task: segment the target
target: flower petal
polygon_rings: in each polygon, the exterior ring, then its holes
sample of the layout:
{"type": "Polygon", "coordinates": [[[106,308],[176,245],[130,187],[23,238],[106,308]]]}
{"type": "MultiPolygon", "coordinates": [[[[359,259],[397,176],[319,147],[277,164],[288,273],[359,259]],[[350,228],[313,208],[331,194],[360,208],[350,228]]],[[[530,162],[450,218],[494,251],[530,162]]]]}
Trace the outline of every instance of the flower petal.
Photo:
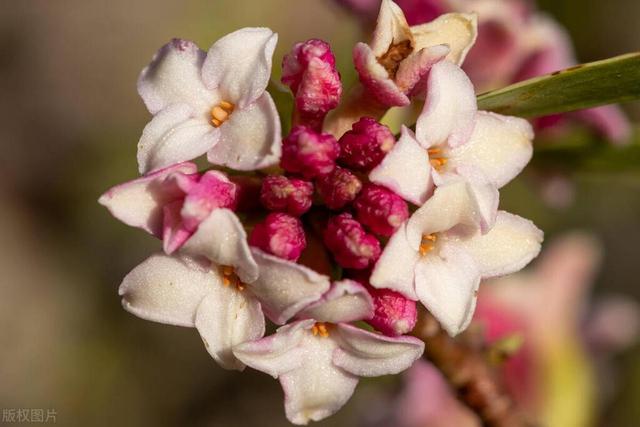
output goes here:
{"type": "Polygon", "coordinates": [[[531,159],[533,152],[532,140],[534,136],[531,125],[524,119],[480,111],[476,117],[476,124],[473,132],[467,143],[449,151],[449,166],[453,168],[464,165],[471,166],[478,169],[492,182],[500,188],[517,176],[531,159]]]}
{"type": "Polygon", "coordinates": [[[416,266],[416,291],[421,302],[436,318],[447,332],[453,336],[464,330],[471,320],[475,306],[476,292],[479,286],[481,276],[473,257],[461,247],[453,242],[445,242],[438,247],[438,254],[430,254],[422,258],[416,266]]]}
{"type": "Polygon", "coordinates": [[[413,300],[418,300],[414,287],[414,277],[415,265],[419,257],[418,250],[414,247],[416,243],[412,245],[407,236],[406,225],[403,224],[392,236],[385,247],[373,270],[370,279],[371,285],[376,288],[386,288],[394,290],[401,293],[406,297],[413,300]]]}
{"type": "Polygon", "coordinates": [[[258,267],[252,256],[247,240],[247,235],[238,217],[230,209],[214,209],[208,218],[201,223],[195,233],[182,247],[181,252],[196,256],[203,256],[219,265],[234,267],[238,276],[243,283],[250,283],[255,281],[258,275],[258,267]]]}
{"type": "Polygon", "coordinates": [[[278,163],[281,156],[281,127],[278,112],[269,93],[265,93],[245,108],[234,111],[229,118],[220,128],[220,142],[211,149],[207,156],[210,163],[227,167],[238,170],[252,170],[264,168],[278,163]]]}
{"type": "Polygon", "coordinates": [[[371,318],[374,313],[373,299],[365,288],[357,282],[350,280],[343,280],[338,282],[333,283],[329,291],[323,295],[322,299],[310,305],[297,315],[298,318],[309,318],[321,322],[339,323],[342,322],[351,322],[371,318]]]}
{"type": "Polygon", "coordinates": [[[146,125],[138,144],[137,158],[140,173],[143,174],[181,162],[194,159],[202,155],[215,145],[219,138],[219,129],[213,127],[203,118],[194,118],[192,108],[185,104],[173,104],[162,110],[146,125]]]}
{"type": "Polygon", "coordinates": [[[380,334],[374,333],[346,324],[338,324],[337,329],[339,348],[334,351],[333,358],[334,364],[357,376],[372,377],[398,373],[410,367],[422,354],[424,350],[424,343],[419,339],[407,336],[397,337],[388,337],[380,334]]]}
{"type": "Polygon", "coordinates": [[[198,307],[203,299],[213,287],[222,286],[222,282],[217,274],[212,274],[210,269],[188,258],[171,257],[163,254],[154,254],[135,268],[125,277],[119,288],[119,294],[122,298],[123,308],[133,314],[144,319],[171,325],[191,327],[195,326],[195,318],[198,307]]]}
{"type": "Polygon", "coordinates": [[[353,57],[354,65],[359,76],[360,81],[366,90],[374,97],[376,101],[387,107],[394,106],[405,106],[410,104],[410,101],[406,94],[400,89],[389,75],[388,71],[379,63],[374,53],[368,45],[364,43],[358,43],[354,46],[353,53],[353,57]]]}
{"type": "Polygon", "coordinates": [[[416,141],[412,132],[402,125],[401,137],[391,150],[384,158],[381,163],[370,172],[369,177],[372,182],[385,186],[408,201],[417,205],[421,205],[426,201],[432,190],[431,168],[427,152],[416,141]]]}
{"type": "Polygon", "coordinates": [[[444,59],[449,52],[449,47],[443,44],[434,46],[426,47],[417,52],[413,53],[400,63],[395,79],[396,84],[401,91],[408,95],[424,99],[427,92],[428,74],[432,66],[436,63],[444,59]]]}
{"type": "Polygon", "coordinates": [[[303,320],[288,324],[277,329],[276,333],[267,337],[254,341],[246,342],[233,347],[233,353],[240,361],[248,366],[266,373],[276,378],[284,374],[301,366],[303,362],[302,357],[304,351],[301,345],[302,341],[308,333],[307,330],[311,329],[315,322],[312,320],[303,320]]]}
{"type": "Polygon", "coordinates": [[[99,198],[98,202],[107,208],[113,216],[130,226],[137,227],[157,236],[161,236],[162,228],[162,206],[182,196],[183,192],[176,185],[163,185],[165,178],[174,173],[191,174],[197,172],[197,166],[192,163],[181,163],[152,173],[140,178],[112,187],[99,198]]]}
{"type": "Polygon", "coordinates": [[[270,79],[273,53],[279,37],[268,28],[243,28],[221,38],[212,45],[208,52],[202,68],[202,78],[208,88],[212,89],[217,88],[224,100],[237,105],[240,109],[244,109],[259,98],[264,92],[270,79]]]}
{"type": "Polygon", "coordinates": [[[265,331],[265,320],[258,300],[248,292],[239,290],[234,286],[227,286],[220,284],[212,287],[209,293],[202,301],[197,310],[195,321],[195,325],[201,336],[209,353],[220,366],[226,369],[244,370],[244,365],[232,354],[232,348],[237,345],[249,341],[253,341],[262,337],[265,331]]]}
{"type": "Polygon", "coordinates": [[[151,63],[140,74],[137,85],[138,91],[149,111],[154,115],[172,104],[186,104],[190,106],[196,111],[206,111],[217,102],[217,95],[206,88],[202,81],[200,71],[205,58],[205,53],[194,43],[187,40],[174,39],[159,50],[153,58],[151,63]]]}
{"type": "Polygon", "coordinates": [[[373,34],[370,46],[376,57],[379,57],[386,53],[392,44],[397,44],[406,40],[413,42],[413,38],[411,30],[400,7],[391,0],[382,0],[377,21],[376,27],[373,34]]]}
{"type": "Polygon", "coordinates": [[[470,14],[462,13],[448,13],[440,16],[431,22],[412,27],[410,27],[415,39],[415,48],[420,49],[441,44],[448,44],[450,51],[446,59],[458,65],[462,64],[468,52],[474,44],[477,37],[477,15],[474,13],[470,14]]]}
{"type": "Polygon", "coordinates": [[[283,324],[306,306],[320,299],[330,286],[329,278],[301,265],[270,255],[256,248],[251,248],[252,253],[259,268],[259,277],[255,282],[250,284],[251,289],[261,302],[266,316],[277,324],[283,324]]]}
{"type": "Polygon", "coordinates": [[[435,145],[447,143],[451,147],[460,146],[468,140],[474,128],[477,106],[473,85],[465,73],[457,66],[447,61],[442,61],[432,66],[428,81],[428,91],[423,109],[416,123],[416,136],[418,141],[425,149],[435,145]]]}
{"type": "Polygon", "coordinates": [[[478,235],[465,241],[460,242],[474,258],[481,271],[482,277],[486,278],[513,273],[521,269],[539,254],[544,234],[530,221],[520,217],[503,211],[499,211],[493,228],[486,235],[478,235]]]}

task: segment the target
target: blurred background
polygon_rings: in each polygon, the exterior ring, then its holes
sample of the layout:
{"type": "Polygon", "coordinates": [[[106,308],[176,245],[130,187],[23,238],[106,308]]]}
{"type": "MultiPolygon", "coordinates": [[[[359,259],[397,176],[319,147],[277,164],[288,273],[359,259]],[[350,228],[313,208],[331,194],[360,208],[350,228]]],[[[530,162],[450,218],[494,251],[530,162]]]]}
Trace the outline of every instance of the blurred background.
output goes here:
{"type": "MultiPolygon", "coordinates": [[[[268,26],[281,35],[274,61],[274,74],[279,77],[281,57],[297,41],[320,37],[332,44],[346,87],[354,78],[350,54],[353,44],[364,37],[352,16],[331,2],[318,0],[189,0],[177,1],[155,0],[1,0],[0,5],[0,197],[0,325],[0,408],[55,408],[59,425],[158,426],[286,426],[279,384],[266,375],[250,370],[242,374],[220,370],[207,354],[195,330],[160,325],[135,318],[122,309],[116,290],[124,274],[161,246],[158,241],[113,219],[96,200],[109,186],[136,177],[136,142],[149,116],[135,90],[136,77],[158,48],[172,37],[192,39],[205,49],[220,36],[244,26],[268,26]]],[[[503,191],[502,208],[532,219],[550,239],[568,230],[587,230],[601,241],[604,257],[590,299],[614,293],[631,300],[640,300],[638,249],[640,238],[640,175],[627,171],[617,171],[614,164],[609,173],[571,173],[575,188],[575,203],[561,210],[546,206],[532,183],[538,178],[527,172],[503,191]]],[[[637,24],[640,6],[637,0],[544,0],[538,6],[554,15],[572,34],[580,61],[589,61],[637,50],[640,40],[637,24]]],[[[619,427],[640,425],[640,346],[633,344],[610,360],[617,385],[600,406],[596,425],[619,427]]],[[[362,415],[385,395],[398,389],[400,377],[361,381],[354,398],[336,415],[318,426],[363,426],[362,415]]],[[[640,106],[633,104],[624,107],[633,120],[640,121],[640,106]]]]}

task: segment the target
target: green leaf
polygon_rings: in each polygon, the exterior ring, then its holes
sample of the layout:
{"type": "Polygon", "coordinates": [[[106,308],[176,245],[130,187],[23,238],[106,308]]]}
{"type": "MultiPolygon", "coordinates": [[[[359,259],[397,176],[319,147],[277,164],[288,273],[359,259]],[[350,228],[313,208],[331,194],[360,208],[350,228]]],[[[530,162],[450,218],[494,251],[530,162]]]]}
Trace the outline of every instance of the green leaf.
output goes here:
{"type": "Polygon", "coordinates": [[[482,94],[478,96],[478,109],[493,111],[498,113],[523,117],[533,117],[566,112],[608,104],[625,102],[640,99],[640,53],[634,53],[576,66],[547,75],[528,80],[500,89],[482,94]]]}

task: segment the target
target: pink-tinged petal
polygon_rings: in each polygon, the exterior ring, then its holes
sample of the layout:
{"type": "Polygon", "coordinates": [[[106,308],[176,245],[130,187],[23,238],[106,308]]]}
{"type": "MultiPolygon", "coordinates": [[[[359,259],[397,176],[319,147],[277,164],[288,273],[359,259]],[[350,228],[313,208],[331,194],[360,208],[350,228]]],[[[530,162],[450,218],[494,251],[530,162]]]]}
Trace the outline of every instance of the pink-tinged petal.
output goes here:
{"type": "Polygon", "coordinates": [[[477,106],[473,85],[462,69],[448,61],[442,61],[432,66],[428,81],[428,91],[423,109],[417,121],[416,128],[416,136],[419,143],[426,149],[435,145],[447,143],[451,147],[456,147],[466,143],[474,129],[477,106]]]}
{"type": "Polygon", "coordinates": [[[215,287],[223,286],[220,278],[217,274],[213,274],[209,268],[188,258],[169,257],[163,254],[154,254],[135,268],[124,278],[119,288],[119,294],[122,298],[123,308],[133,314],[144,319],[171,325],[190,327],[195,326],[196,314],[198,307],[205,296],[215,287]]]}
{"type": "Polygon", "coordinates": [[[163,208],[163,230],[162,235],[163,245],[163,249],[165,253],[170,255],[181,247],[192,236],[193,231],[185,228],[182,221],[182,217],[180,213],[183,204],[183,200],[177,200],[167,204],[163,208]]]}
{"type": "Polygon", "coordinates": [[[628,119],[620,108],[614,105],[608,105],[595,108],[577,111],[571,114],[591,127],[600,134],[615,144],[623,145],[629,143],[632,131],[631,125],[628,119]]]}
{"type": "Polygon", "coordinates": [[[140,178],[113,187],[103,194],[98,201],[109,210],[112,215],[128,225],[140,228],[156,236],[161,236],[162,230],[162,206],[182,197],[184,193],[174,185],[165,185],[165,179],[172,174],[191,174],[197,172],[197,166],[192,163],[182,163],[152,173],[140,178]]]}
{"type": "Polygon", "coordinates": [[[378,61],[374,53],[369,46],[363,43],[358,43],[354,46],[353,53],[354,64],[359,76],[360,81],[369,94],[385,107],[397,106],[405,106],[410,104],[410,100],[396,84],[390,76],[388,72],[378,61]]]}
{"type": "Polygon", "coordinates": [[[215,95],[204,86],[200,74],[205,55],[192,41],[174,39],[159,50],[153,58],[151,63],[140,74],[137,85],[139,93],[151,113],[155,114],[173,104],[186,104],[192,107],[195,111],[202,112],[210,108],[217,100],[215,95]]]}
{"type": "Polygon", "coordinates": [[[199,180],[191,185],[182,185],[182,188],[187,187],[187,193],[181,211],[181,215],[185,228],[192,231],[196,230],[199,224],[207,218],[213,209],[220,208],[227,208],[232,209],[236,203],[236,196],[237,188],[235,184],[231,182],[224,173],[217,171],[208,171],[200,176],[199,180]]]}
{"type": "Polygon", "coordinates": [[[207,87],[211,89],[217,89],[223,99],[236,105],[241,109],[246,108],[263,94],[270,79],[273,53],[279,37],[268,28],[243,28],[227,35],[215,42],[211,47],[208,52],[202,68],[202,78],[207,87]]]}
{"type": "Polygon", "coordinates": [[[213,358],[221,367],[228,369],[243,370],[245,365],[236,358],[232,351],[233,347],[244,342],[257,340],[263,337],[265,330],[265,321],[260,304],[255,297],[248,292],[239,290],[235,285],[227,286],[220,284],[211,288],[208,295],[203,299],[198,308],[195,319],[195,324],[208,351],[213,358]]]}
{"type": "Polygon", "coordinates": [[[246,365],[266,373],[276,378],[286,373],[299,368],[303,363],[303,354],[302,341],[316,322],[312,320],[303,320],[288,324],[277,329],[276,333],[264,338],[239,344],[233,347],[233,355],[246,365]]]}
{"type": "Polygon", "coordinates": [[[424,350],[424,342],[416,338],[407,336],[397,337],[388,337],[380,334],[374,333],[346,324],[338,324],[336,329],[339,348],[334,351],[333,358],[334,364],[357,376],[372,377],[399,373],[410,367],[422,354],[424,350]]]}
{"type": "Polygon", "coordinates": [[[469,14],[463,13],[448,13],[440,16],[431,22],[412,27],[411,28],[415,41],[415,49],[418,50],[426,47],[444,44],[449,45],[450,51],[446,59],[458,65],[462,64],[468,52],[475,42],[478,33],[477,28],[477,15],[474,13],[469,14]]]}
{"type": "Polygon", "coordinates": [[[443,44],[424,48],[410,55],[400,63],[395,79],[396,84],[401,91],[410,96],[415,96],[423,100],[427,92],[428,75],[431,68],[434,64],[444,59],[449,52],[448,46],[443,44]]]}
{"type": "Polygon", "coordinates": [[[220,136],[220,131],[209,124],[204,117],[194,117],[192,108],[185,104],[173,104],[157,113],[154,117],[145,127],[138,143],[137,159],[140,173],[143,174],[178,163],[194,159],[202,155],[210,149],[217,143],[220,136]]]}
{"type": "Polygon", "coordinates": [[[403,125],[401,136],[393,148],[385,157],[380,164],[370,172],[369,177],[372,182],[386,187],[413,204],[421,205],[426,201],[432,190],[431,167],[427,152],[416,141],[412,132],[403,125]]]}
{"type": "Polygon", "coordinates": [[[265,315],[276,324],[283,324],[306,306],[320,299],[330,286],[329,278],[301,265],[270,255],[256,248],[252,248],[252,254],[259,268],[259,276],[256,281],[250,284],[251,290],[261,302],[265,315]]]}
{"type": "Polygon", "coordinates": [[[417,300],[418,298],[415,292],[414,283],[414,277],[415,265],[419,258],[418,250],[413,247],[420,242],[420,235],[413,236],[413,240],[419,240],[411,244],[407,236],[406,225],[402,225],[390,239],[384,249],[372,272],[370,279],[371,285],[376,288],[388,288],[396,291],[413,300],[417,300]]]}
{"type": "Polygon", "coordinates": [[[242,109],[235,110],[230,117],[220,128],[220,142],[210,150],[207,157],[210,163],[227,167],[238,170],[252,170],[264,168],[277,164],[280,159],[282,150],[281,139],[281,127],[278,112],[272,98],[268,93],[265,93],[254,102],[242,109]]]}
{"type": "Polygon", "coordinates": [[[302,364],[299,368],[290,371],[279,377],[285,396],[285,412],[289,421],[295,424],[306,424],[310,421],[319,421],[335,413],[346,403],[353,393],[358,381],[357,377],[334,365],[331,359],[337,343],[331,338],[335,330],[330,328],[330,337],[314,336],[308,331],[302,341],[303,352],[301,356],[302,364]]]}
{"type": "Polygon", "coordinates": [[[449,151],[449,160],[448,167],[453,168],[464,166],[472,166],[477,169],[499,188],[506,184],[519,174],[531,159],[533,152],[532,142],[534,135],[531,125],[524,119],[481,111],[476,115],[476,125],[467,143],[449,151]]]}
{"type": "Polygon", "coordinates": [[[456,335],[464,330],[471,320],[475,306],[476,293],[480,283],[481,274],[472,256],[455,242],[443,242],[437,249],[437,253],[433,252],[422,258],[416,266],[416,292],[421,302],[436,318],[447,332],[452,336],[456,335]]]}
{"type": "Polygon", "coordinates": [[[214,209],[207,219],[200,224],[197,230],[181,249],[185,253],[195,256],[203,256],[219,265],[234,267],[237,274],[241,281],[245,283],[252,283],[258,276],[258,267],[252,256],[247,240],[247,235],[238,217],[231,211],[227,209],[214,209]]]}
{"type": "Polygon", "coordinates": [[[520,270],[539,254],[544,234],[530,221],[520,217],[503,211],[499,211],[493,228],[486,235],[477,235],[470,239],[460,242],[475,260],[484,278],[493,277],[512,273],[520,270]]]}
{"type": "Polygon", "coordinates": [[[374,308],[372,299],[365,287],[357,282],[350,280],[343,280],[338,282],[333,283],[331,289],[318,301],[307,307],[296,316],[300,318],[309,318],[321,322],[339,323],[344,322],[351,322],[371,318],[373,315],[374,308]]]}
{"type": "Polygon", "coordinates": [[[390,0],[382,0],[377,21],[376,27],[374,31],[370,45],[375,56],[380,57],[386,53],[391,45],[407,40],[414,41],[411,30],[400,7],[390,0]]]}
{"type": "Polygon", "coordinates": [[[415,251],[419,251],[420,237],[424,234],[429,234],[446,231],[455,227],[458,231],[474,231],[479,227],[481,222],[480,209],[470,185],[464,181],[455,181],[437,187],[432,197],[412,215],[407,224],[407,234],[410,238],[409,242],[415,251]]]}

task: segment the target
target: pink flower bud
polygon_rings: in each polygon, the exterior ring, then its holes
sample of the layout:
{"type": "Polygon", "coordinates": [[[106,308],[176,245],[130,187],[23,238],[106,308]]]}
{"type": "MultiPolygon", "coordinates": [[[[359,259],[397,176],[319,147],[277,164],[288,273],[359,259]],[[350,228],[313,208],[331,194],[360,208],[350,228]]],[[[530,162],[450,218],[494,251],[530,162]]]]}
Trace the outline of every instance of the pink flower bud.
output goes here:
{"type": "Polygon", "coordinates": [[[295,106],[299,116],[300,122],[315,128],[319,128],[327,112],[336,107],[339,103],[342,91],[340,76],[335,67],[335,58],[328,43],[317,39],[312,39],[302,43],[296,43],[290,53],[283,58],[282,82],[290,87],[295,97],[295,106]]]}
{"type": "Polygon", "coordinates": [[[282,168],[289,172],[302,174],[307,179],[327,174],[333,170],[335,166],[335,161],[338,157],[340,148],[335,138],[331,134],[318,133],[305,126],[296,126],[292,130],[288,137],[283,140],[283,151],[281,161],[282,168]]]}
{"type": "Polygon", "coordinates": [[[390,129],[369,117],[362,117],[358,122],[354,123],[351,130],[345,133],[339,140],[340,150],[339,160],[342,164],[359,171],[368,172],[380,163],[385,156],[393,147],[396,141],[390,129]]]}
{"type": "Polygon", "coordinates": [[[344,213],[330,218],[324,233],[324,243],[332,253],[338,264],[345,268],[359,269],[363,269],[374,263],[380,255],[381,252],[380,243],[373,235],[367,234],[362,225],[358,222],[348,213],[344,213]]]}
{"type": "Polygon", "coordinates": [[[306,246],[306,239],[302,223],[299,219],[284,213],[270,213],[263,222],[256,225],[251,234],[249,240],[250,245],[254,246],[266,252],[287,260],[293,261],[297,261],[306,246]]]}
{"type": "Polygon", "coordinates": [[[318,191],[327,206],[331,209],[336,210],[340,209],[354,200],[362,188],[362,184],[358,178],[351,172],[347,169],[336,167],[331,173],[322,176],[317,179],[316,183],[318,191]]]}
{"type": "Polygon", "coordinates": [[[284,176],[276,175],[272,176],[267,176],[263,181],[260,195],[260,199],[263,205],[269,210],[286,212],[294,216],[299,216],[308,211],[312,204],[313,188],[313,183],[297,179],[291,179],[284,176]]]}
{"type": "Polygon", "coordinates": [[[375,233],[384,236],[391,236],[400,225],[409,218],[409,214],[408,205],[402,198],[387,188],[373,184],[367,184],[353,204],[356,212],[356,219],[366,226],[375,233]]]}
{"type": "Polygon", "coordinates": [[[389,289],[378,289],[371,287],[366,287],[373,299],[374,305],[374,316],[366,322],[387,336],[399,336],[408,333],[414,328],[417,321],[417,313],[416,302],[408,299],[399,293],[389,289]]]}
{"type": "Polygon", "coordinates": [[[236,203],[236,185],[227,179],[227,177],[216,171],[208,171],[200,176],[199,179],[191,177],[178,175],[174,178],[183,191],[186,192],[181,212],[183,226],[188,230],[194,231],[205,218],[210,214],[213,209],[220,208],[226,208],[235,209],[236,203]]]}

